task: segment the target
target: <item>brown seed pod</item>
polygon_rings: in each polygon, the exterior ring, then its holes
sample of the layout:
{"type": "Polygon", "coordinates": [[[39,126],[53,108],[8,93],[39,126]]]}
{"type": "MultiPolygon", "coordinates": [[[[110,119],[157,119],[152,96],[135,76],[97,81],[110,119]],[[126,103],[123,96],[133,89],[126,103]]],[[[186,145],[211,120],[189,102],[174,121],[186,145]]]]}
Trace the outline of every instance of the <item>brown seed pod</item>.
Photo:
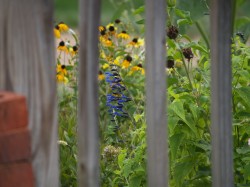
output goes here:
{"type": "Polygon", "coordinates": [[[179,32],[177,27],[173,25],[172,25],[168,27],[167,32],[167,36],[171,39],[176,39],[178,35],[179,32]]]}

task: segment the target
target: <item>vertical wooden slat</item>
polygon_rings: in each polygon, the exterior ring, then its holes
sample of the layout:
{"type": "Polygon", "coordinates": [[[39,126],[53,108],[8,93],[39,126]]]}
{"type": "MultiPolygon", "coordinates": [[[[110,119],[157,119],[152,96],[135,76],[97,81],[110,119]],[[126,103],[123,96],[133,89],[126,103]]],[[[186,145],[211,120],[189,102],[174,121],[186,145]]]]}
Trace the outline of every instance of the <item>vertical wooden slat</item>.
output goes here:
{"type": "Polygon", "coordinates": [[[148,181],[148,186],[151,187],[160,186],[164,187],[168,186],[168,154],[167,134],[166,111],[166,73],[165,69],[166,53],[165,42],[166,32],[166,0],[147,0],[146,3],[146,97],[147,141],[148,146],[147,151],[147,155],[148,161],[147,165],[148,181]]]}
{"type": "Polygon", "coordinates": [[[37,187],[52,186],[59,187],[58,157],[57,134],[57,109],[56,96],[55,61],[54,41],[53,30],[53,0],[36,0],[38,1],[28,0],[23,1],[15,0],[0,0],[0,63],[0,90],[8,90],[20,93],[26,96],[28,104],[29,114],[29,127],[31,131],[32,157],[33,171],[35,172],[36,184],[37,187]]]}
{"type": "Polygon", "coordinates": [[[212,87],[211,85],[212,99],[211,108],[212,112],[211,116],[212,126],[212,168],[213,186],[216,187],[233,187],[233,158],[232,135],[232,107],[231,103],[232,99],[231,70],[231,54],[232,20],[232,0],[212,0],[211,9],[212,9],[211,16],[211,36],[212,40],[211,53],[211,65],[212,87]]]}
{"type": "Polygon", "coordinates": [[[79,187],[94,187],[99,186],[99,152],[98,119],[98,82],[97,78],[98,72],[98,28],[100,16],[100,0],[80,0],[80,51],[79,74],[79,99],[78,103],[79,108],[78,113],[78,142],[79,146],[78,157],[78,175],[79,187]]]}
{"type": "Polygon", "coordinates": [[[58,158],[57,135],[57,115],[55,65],[54,39],[53,32],[53,0],[27,0],[23,1],[15,0],[0,0],[0,79],[0,90],[7,90],[17,92],[26,96],[28,105],[29,117],[29,127],[31,131],[32,149],[32,157],[33,171],[35,172],[36,184],[37,187],[55,187],[59,186],[58,158]]]}

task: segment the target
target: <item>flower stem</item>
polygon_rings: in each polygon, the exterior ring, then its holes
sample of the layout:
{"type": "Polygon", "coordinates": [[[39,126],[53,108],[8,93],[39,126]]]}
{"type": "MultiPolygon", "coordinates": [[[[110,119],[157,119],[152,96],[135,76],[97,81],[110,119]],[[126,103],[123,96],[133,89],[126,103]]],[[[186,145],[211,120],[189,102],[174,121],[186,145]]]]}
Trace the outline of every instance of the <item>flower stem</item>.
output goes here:
{"type": "Polygon", "coordinates": [[[191,89],[193,90],[193,87],[192,82],[190,78],[189,72],[185,62],[185,60],[182,53],[181,49],[179,49],[179,51],[181,54],[183,64],[185,68],[186,73],[188,78],[191,89]]]}
{"type": "Polygon", "coordinates": [[[209,40],[208,40],[207,36],[204,31],[199,22],[197,21],[196,20],[195,24],[201,35],[206,44],[207,48],[210,48],[209,40]]]}

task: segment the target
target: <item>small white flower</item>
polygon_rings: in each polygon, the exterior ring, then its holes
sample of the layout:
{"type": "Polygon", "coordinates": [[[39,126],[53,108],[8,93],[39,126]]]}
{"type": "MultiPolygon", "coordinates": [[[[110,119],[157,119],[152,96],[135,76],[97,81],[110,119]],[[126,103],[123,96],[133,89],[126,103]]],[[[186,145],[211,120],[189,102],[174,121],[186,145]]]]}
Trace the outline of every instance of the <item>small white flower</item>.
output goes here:
{"type": "Polygon", "coordinates": [[[248,144],[250,147],[250,137],[248,140],[248,144]]]}

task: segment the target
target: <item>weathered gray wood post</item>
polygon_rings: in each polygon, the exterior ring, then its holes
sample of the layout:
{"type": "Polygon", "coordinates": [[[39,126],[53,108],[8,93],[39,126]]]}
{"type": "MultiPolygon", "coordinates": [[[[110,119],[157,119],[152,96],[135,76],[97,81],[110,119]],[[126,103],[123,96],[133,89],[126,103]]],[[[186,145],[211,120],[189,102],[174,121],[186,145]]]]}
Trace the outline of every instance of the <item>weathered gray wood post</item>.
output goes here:
{"type": "Polygon", "coordinates": [[[98,80],[97,78],[99,66],[98,39],[98,29],[100,17],[100,0],[80,0],[80,51],[79,74],[79,99],[78,103],[79,108],[78,117],[78,143],[79,147],[78,160],[78,175],[79,187],[95,187],[99,186],[100,181],[99,180],[100,177],[99,172],[99,140],[98,111],[98,80]]]}
{"type": "Polygon", "coordinates": [[[36,187],[55,187],[59,186],[57,137],[57,118],[56,89],[55,66],[55,60],[53,28],[53,1],[49,0],[27,0],[23,1],[17,0],[0,0],[0,78],[0,90],[7,90],[17,92],[26,96],[28,102],[29,120],[29,127],[31,131],[32,145],[32,158],[33,168],[35,172],[36,182],[36,187]]]}
{"type": "Polygon", "coordinates": [[[167,132],[166,109],[166,72],[165,68],[166,56],[166,39],[165,41],[166,33],[166,0],[147,0],[146,3],[146,97],[147,141],[147,156],[148,160],[147,164],[148,182],[148,187],[164,187],[168,186],[168,155],[167,132]]]}
{"type": "Polygon", "coordinates": [[[231,67],[231,48],[232,26],[232,0],[212,0],[211,9],[211,36],[212,40],[211,51],[211,71],[212,81],[211,92],[212,98],[211,107],[212,115],[211,113],[212,129],[212,169],[213,187],[234,187],[233,172],[233,157],[232,134],[232,107],[231,100],[232,102],[231,67]]]}

